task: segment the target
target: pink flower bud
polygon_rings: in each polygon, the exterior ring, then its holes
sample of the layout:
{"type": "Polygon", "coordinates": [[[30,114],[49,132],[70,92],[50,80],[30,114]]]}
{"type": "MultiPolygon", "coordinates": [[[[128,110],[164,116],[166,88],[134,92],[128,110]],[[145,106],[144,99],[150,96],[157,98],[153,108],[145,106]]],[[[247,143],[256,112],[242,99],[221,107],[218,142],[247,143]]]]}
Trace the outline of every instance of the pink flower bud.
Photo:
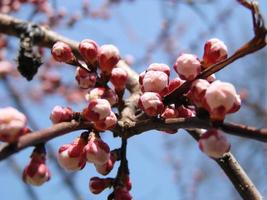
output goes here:
{"type": "Polygon", "coordinates": [[[169,78],[170,74],[170,69],[168,65],[161,63],[153,63],[152,65],[151,63],[147,69],[147,71],[159,71],[164,72],[169,78]]]}
{"type": "Polygon", "coordinates": [[[87,101],[90,101],[94,99],[104,99],[108,100],[111,106],[115,105],[118,101],[118,97],[116,93],[111,89],[103,87],[97,87],[92,89],[91,89],[85,97],[87,101]]]}
{"type": "Polygon", "coordinates": [[[93,163],[97,165],[102,165],[106,163],[109,160],[110,156],[110,149],[108,145],[104,142],[103,142],[101,138],[98,137],[93,134],[90,134],[87,145],[84,147],[84,151],[86,155],[87,162],[93,163]]]}
{"type": "Polygon", "coordinates": [[[0,141],[11,143],[17,141],[18,138],[25,133],[25,131],[27,120],[24,114],[20,112],[14,108],[10,107],[5,107],[7,108],[0,108],[0,141]]]}
{"type": "Polygon", "coordinates": [[[84,39],[86,40],[81,41],[79,45],[79,51],[83,58],[88,62],[92,64],[94,64],[97,59],[98,49],[99,48],[97,43],[95,41],[88,39],[84,39]]]}
{"type": "Polygon", "coordinates": [[[180,87],[185,81],[181,79],[178,77],[176,77],[176,78],[170,81],[169,84],[168,88],[169,92],[171,92],[180,87]]]}
{"type": "Polygon", "coordinates": [[[71,144],[66,144],[60,147],[58,151],[57,158],[58,161],[61,167],[68,171],[77,171],[83,169],[84,165],[85,167],[86,161],[85,156],[83,152],[83,148],[85,147],[86,143],[85,139],[84,139],[80,137],[78,138],[76,138],[74,142],[71,144]]]}
{"type": "Polygon", "coordinates": [[[111,73],[111,75],[110,80],[114,87],[116,91],[121,91],[125,89],[126,84],[128,77],[127,71],[123,70],[125,69],[119,68],[114,68],[111,73]]]}
{"type": "Polygon", "coordinates": [[[143,80],[146,73],[146,71],[145,71],[139,74],[139,84],[142,85],[143,85],[143,80]]]}
{"type": "Polygon", "coordinates": [[[45,155],[43,154],[37,153],[33,153],[32,156],[32,158],[29,164],[29,165],[26,166],[23,172],[23,181],[28,184],[34,185],[35,186],[39,186],[48,181],[49,181],[51,175],[49,170],[45,163],[45,155]]]}
{"type": "Polygon", "coordinates": [[[169,79],[167,74],[163,72],[159,71],[149,71],[147,72],[146,72],[144,77],[143,80],[143,86],[144,92],[154,92],[162,94],[166,93],[168,90],[168,85],[169,79]]]}
{"type": "Polygon", "coordinates": [[[96,121],[94,124],[95,128],[100,131],[103,131],[108,130],[114,128],[117,123],[117,118],[115,114],[111,111],[110,115],[105,118],[104,120],[96,121]]]}
{"type": "Polygon", "coordinates": [[[220,40],[216,38],[215,38],[208,40],[205,44],[204,49],[204,53],[203,57],[204,67],[208,67],[213,64],[217,63],[227,58],[228,50],[225,44],[220,40]]]}
{"type": "Polygon", "coordinates": [[[11,72],[13,68],[13,66],[10,62],[6,61],[2,60],[4,61],[0,61],[0,76],[4,76],[10,73],[11,73],[11,72]]]}
{"type": "Polygon", "coordinates": [[[164,107],[161,96],[159,94],[152,92],[146,92],[140,97],[139,102],[139,106],[147,115],[152,116],[157,116],[157,115],[162,113],[164,109],[164,107]]]}
{"type": "Polygon", "coordinates": [[[187,118],[194,117],[195,115],[195,111],[191,109],[187,108],[182,105],[183,106],[178,107],[177,110],[179,114],[179,117],[183,118],[187,118]]]}
{"type": "Polygon", "coordinates": [[[109,44],[105,44],[107,45],[102,45],[99,50],[98,55],[98,60],[100,67],[101,71],[105,73],[106,74],[110,74],[112,70],[116,65],[119,62],[120,58],[119,51],[117,47],[113,45],[109,44]]]}
{"type": "Polygon", "coordinates": [[[203,101],[203,107],[207,109],[208,110],[210,114],[210,118],[214,120],[222,120],[224,119],[226,114],[229,113],[235,112],[240,108],[241,102],[239,95],[237,95],[236,91],[233,85],[229,83],[223,82],[217,80],[210,84],[210,87],[207,88],[203,101]]]}
{"type": "Polygon", "coordinates": [[[177,109],[176,110],[172,104],[170,107],[166,107],[164,111],[161,115],[162,118],[167,119],[173,118],[177,118],[179,117],[179,113],[177,109]]]}
{"type": "Polygon", "coordinates": [[[51,52],[54,59],[59,62],[66,62],[66,63],[71,61],[75,58],[70,47],[70,46],[63,42],[58,41],[58,42],[55,43],[52,48],[51,52]]]}
{"type": "Polygon", "coordinates": [[[66,122],[71,121],[73,117],[73,113],[72,109],[68,107],[56,106],[55,106],[52,111],[50,115],[50,119],[53,123],[54,124],[62,122],[66,122]]]}
{"type": "Polygon", "coordinates": [[[114,192],[114,196],[115,196],[114,200],[131,200],[133,199],[128,189],[124,187],[125,188],[116,188],[114,192]]]}
{"type": "Polygon", "coordinates": [[[75,78],[77,81],[80,88],[85,89],[91,88],[95,86],[97,77],[96,73],[92,72],[88,72],[88,71],[80,67],[77,67],[76,72],[75,78]]]}
{"type": "Polygon", "coordinates": [[[83,110],[83,116],[87,121],[91,121],[96,122],[104,119],[109,116],[111,112],[111,108],[110,104],[107,100],[103,99],[93,99],[93,100],[89,102],[89,104],[87,108],[83,110]]]}
{"type": "Polygon", "coordinates": [[[213,158],[222,158],[225,153],[229,152],[231,146],[224,134],[222,132],[215,129],[211,129],[209,130],[203,134],[201,136],[199,140],[199,147],[201,150],[203,152],[209,156],[213,158]]]}
{"type": "Polygon", "coordinates": [[[192,80],[200,73],[201,69],[201,64],[197,56],[190,54],[182,54],[182,55],[178,57],[174,65],[174,68],[181,78],[185,80],[192,80]]]}
{"type": "Polygon", "coordinates": [[[194,81],[191,87],[191,89],[187,95],[192,102],[198,106],[202,107],[202,102],[206,91],[210,84],[207,80],[201,79],[196,79],[198,80],[194,81]]]}
{"type": "Polygon", "coordinates": [[[113,182],[113,179],[109,178],[103,179],[104,178],[92,177],[90,180],[89,184],[89,188],[92,193],[94,194],[98,194],[100,193],[107,188],[112,186],[113,182]]]}
{"type": "Polygon", "coordinates": [[[210,83],[211,83],[215,81],[216,79],[216,78],[215,74],[213,74],[209,76],[205,79],[210,83]]]}
{"type": "Polygon", "coordinates": [[[97,172],[101,174],[102,175],[106,175],[113,169],[114,165],[117,160],[118,156],[116,152],[112,151],[110,153],[110,157],[108,161],[105,163],[100,165],[96,164],[94,164],[95,167],[97,172]]]}

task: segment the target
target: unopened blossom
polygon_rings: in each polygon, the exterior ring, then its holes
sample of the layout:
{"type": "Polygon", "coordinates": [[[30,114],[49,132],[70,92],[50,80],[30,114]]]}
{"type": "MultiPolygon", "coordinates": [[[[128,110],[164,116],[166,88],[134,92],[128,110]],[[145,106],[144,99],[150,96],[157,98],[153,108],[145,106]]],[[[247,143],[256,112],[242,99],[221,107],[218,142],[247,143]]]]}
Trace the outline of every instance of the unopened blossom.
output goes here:
{"type": "Polygon", "coordinates": [[[16,141],[19,137],[25,133],[25,131],[27,120],[25,115],[14,108],[10,107],[6,107],[4,108],[0,108],[0,141],[5,142],[11,143],[16,141]]]}
{"type": "Polygon", "coordinates": [[[215,74],[213,74],[209,76],[205,79],[210,83],[211,83],[215,81],[216,79],[216,78],[215,74]]]}
{"type": "Polygon", "coordinates": [[[165,108],[162,114],[161,115],[162,118],[166,119],[175,118],[179,117],[179,113],[177,109],[175,109],[174,105],[172,105],[170,106],[165,108]]]}
{"type": "Polygon", "coordinates": [[[105,175],[109,174],[112,169],[113,169],[114,165],[118,158],[117,152],[115,151],[111,151],[110,154],[110,156],[107,162],[103,164],[99,165],[100,164],[94,164],[95,167],[97,172],[101,174],[101,175],[105,175]]]}
{"type": "Polygon", "coordinates": [[[1,61],[0,62],[0,76],[4,76],[8,74],[12,71],[13,67],[12,63],[11,63],[8,61],[3,60],[1,61]]]}
{"type": "Polygon", "coordinates": [[[226,114],[235,112],[239,109],[241,104],[241,100],[234,87],[232,84],[224,82],[217,80],[210,84],[210,85],[206,90],[203,102],[203,106],[208,110],[210,114],[210,118],[214,120],[222,120],[224,119],[226,114]]]}
{"type": "Polygon", "coordinates": [[[97,76],[95,72],[89,72],[85,69],[84,69],[81,67],[77,67],[76,72],[75,78],[77,81],[80,88],[85,89],[91,88],[95,86],[96,82],[97,76]]]}
{"type": "Polygon", "coordinates": [[[93,100],[94,99],[105,99],[109,102],[111,106],[115,105],[118,101],[118,97],[117,95],[112,89],[104,87],[96,87],[91,89],[87,92],[89,93],[85,95],[86,100],[89,101],[93,100]]]}
{"type": "Polygon", "coordinates": [[[87,144],[84,148],[84,151],[86,156],[87,162],[93,163],[97,165],[102,165],[106,163],[109,160],[110,156],[110,149],[108,145],[99,137],[92,133],[91,133],[88,139],[88,143],[87,144]]]}
{"type": "Polygon", "coordinates": [[[185,81],[181,79],[178,77],[176,77],[176,78],[170,81],[168,87],[168,91],[171,92],[176,89],[180,87],[185,81]]]}
{"type": "Polygon", "coordinates": [[[125,89],[126,84],[128,77],[127,71],[122,68],[113,68],[113,71],[112,69],[110,80],[114,87],[116,91],[121,91],[125,89]]]}
{"type": "Polygon", "coordinates": [[[87,142],[84,138],[80,137],[77,137],[72,144],[66,144],[60,147],[58,151],[57,158],[58,161],[61,167],[68,171],[76,171],[80,170],[85,166],[86,162],[86,159],[83,150],[87,142]]]}
{"type": "Polygon", "coordinates": [[[102,72],[106,74],[110,74],[113,68],[116,66],[120,59],[120,54],[118,49],[116,46],[109,44],[105,44],[107,45],[103,45],[99,48],[98,57],[99,66],[102,72]]]}
{"type": "Polygon", "coordinates": [[[94,194],[98,194],[100,193],[107,188],[112,186],[113,182],[113,179],[109,178],[102,178],[96,177],[92,177],[90,180],[89,184],[89,188],[92,193],[94,194]]]}
{"type": "Polygon", "coordinates": [[[88,62],[92,64],[94,64],[97,59],[98,52],[98,48],[99,48],[97,43],[95,41],[88,39],[84,39],[86,40],[81,41],[78,48],[79,48],[79,51],[83,58],[88,62]]]}
{"type": "Polygon", "coordinates": [[[116,188],[114,192],[114,200],[131,200],[133,199],[129,191],[126,187],[122,187],[124,188],[116,188]]]}
{"type": "Polygon", "coordinates": [[[187,96],[188,96],[191,101],[198,106],[202,106],[203,99],[207,89],[210,85],[210,84],[207,80],[203,79],[196,79],[198,80],[194,81],[189,92],[187,96]]]}
{"type": "Polygon", "coordinates": [[[182,79],[187,80],[192,80],[200,73],[201,69],[201,64],[197,56],[190,54],[182,54],[182,55],[178,57],[174,65],[174,68],[175,70],[182,79]]]}
{"type": "Polygon", "coordinates": [[[139,76],[139,84],[142,85],[143,85],[143,80],[146,73],[146,71],[144,71],[140,73],[139,76]]]}
{"type": "Polygon", "coordinates": [[[139,106],[147,115],[152,116],[157,116],[157,115],[162,113],[164,109],[164,107],[161,96],[157,93],[153,92],[146,92],[140,97],[139,102],[139,106]]]}
{"type": "Polygon", "coordinates": [[[160,71],[165,73],[166,74],[168,75],[166,76],[170,76],[170,67],[168,65],[161,63],[153,63],[149,65],[147,69],[147,71],[160,71]]]}
{"type": "Polygon", "coordinates": [[[33,152],[30,163],[26,166],[23,172],[23,181],[28,184],[36,186],[39,186],[50,180],[50,172],[45,162],[45,154],[36,152],[33,152]]]}
{"type": "Polygon", "coordinates": [[[179,114],[179,117],[183,118],[187,118],[194,117],[195,115],[195,111],[194,109],[186,108],[186,107],[182,105],[183,106],[178,106],[180,107],[176,108],[179,114]]]}
{"type": "Polygon", "coordinates": [[[229,152],[231,146],[224,134],[222,132],[215,129],[211,129],[202,134],[199,140],[199,147],[201,150],[203,152],[209,156],[213,158],[222,158],[225,153],[229,152]]]}
{"type": "Polygon", "coordinates": [[[67,122],[72,120],[73,116],[73,112],[71,108],[70,107],[66,107],[58,106],[58,105],[54,107],[50,115],[50,119],[53,123],[54,124],[62,122],[67,122]]]}
{"type": "Polygon", "coordinates": [[[220,40],[216,38],[214,38],[207,41],[204,46],[204,52],[203,59],[204,67],[208,67],[213,64],[217,63],[227,58],[228,52],[227,46],[220,40]]]}
{"type": "Polygon", "coordinates": [[[59,62],[66,62],[66,63],[71,61],[75,58],[70,47],[70,46],[63,42],[57,41],[59,42],[56,42],[53,46],[51,50],[52,55],[55,60],[59,62]]]}
{"type": "Polygon", "coordinates": [[[110,115],[111,111],[111,106],[109,102],[107,100],[103,99],[94,99],[89,102],[88,107],[83,110],[83,116],[87,121],[91,121],[96,122],[102,120],[103,120],[110,115]]]}
{"type": "Polygon", "coordinates": [[[105,119],[97,121],[94,124],[94,126],[97,130],[102,131],[108,130],[114,127],[115,127],[115,126],[117,123],[117,118],[115,114],[111,111],[109,117],[108,115],[105,119]]]}
{"type": "Polygon", "coordinates": [[[147,71],[144,76],[143,81],[143,88],[144,92],[153,92],[160,93],[162,94],[167,92],[168,90],[169,77],[168,76],[166,73],[159,71],[147,71]]]}

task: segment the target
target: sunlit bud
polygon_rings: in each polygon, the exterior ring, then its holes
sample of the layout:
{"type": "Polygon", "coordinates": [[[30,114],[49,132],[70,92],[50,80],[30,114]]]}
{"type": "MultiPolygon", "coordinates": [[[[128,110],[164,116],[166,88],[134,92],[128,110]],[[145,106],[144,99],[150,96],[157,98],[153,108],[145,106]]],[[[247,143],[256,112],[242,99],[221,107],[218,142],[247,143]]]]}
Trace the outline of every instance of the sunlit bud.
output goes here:
{"type": "Polygon", "coordinates": [[[105,163],[100,165],[96,164],[94,164],[95,167],[97,172],[101,174],[102,175],[106,175],[113,169],[114,165],[117,160],[118,157],[117,152],[111,151],[110,153],[110,157],[108,161],[105,163]]]}
{"type": "Polygon", "coordinates": [[[86,155],[87,162],[93,163],[97,165],[102,165],[106,163],[109,160],[110,156],[110,149],[108,145],[99,137],[98,137],[91,133],[89,137],[87,145],[84,147],[84,151],[86,155]]]}
{"type": "Polygon", "coordinates": [[[116,188],[114,192],[114,198],[115,196],[114,200],[131,200],[133,199],[129,191],[126,187],[122,187],[124,188],[116,188]]]}
{"type": "Polygon", "coordinates": [[[210,83],[206,80],[202,79],[198,79],[194,81],[189,92],[187,96],[188,96],[191,101],[196,105],[198,106],[202,106],[202,104],[203,98],[207,89],[210,85],[210,83]]]}
{"type": "Polygon", "coordinates": [[[97,76],[95,72],[89,72],[86,70],[80,67],[77,67],[76,72],[75,78],[77,81],[80,88],[85,89],[91,88],[95,86],[96,82],[97,76]]]}
{"type": "Polygon", "coordinates": [[[146,73],[146,71],[143,71],[143,72],[139,74],[139,84],[142,85],[143,85],[143,80],[146,73]]]}
{"type": "Polygon", "coordinates": [[[92,121],[94,122],[102,120],[109,116],[111,112],[111,108],[110,104],[107,100],[103,99],[94,99],[90,101],[88,107],[83,110],[83,118],[87,120],[88,121],[92,121]]]}
{"type": "Polygon", "coordinates": [[[187,80],[192,80],[200,73],[201,69],[201,64],[199,60],[195,55],[189,54],[182,54],[182,55],[178,57],[174,65],[174,68],[175,70],[182,79],[187,80]]]}
{"type": "Polygon", "coordinates": [[[168,90],[168,85],[169,79],[167,74],[163,72],[159,71],[150,71],[146,72],[144,77],[143,80],[143,88],[144,92],[153,92],[160,93],[162,94],[167,92],[168,90]]]}
{"type": "Polygon", "coordinates": [[[168,85],[169,89],[168,87],[169,92],[171,92],[181,86],[185,81],[181,79],[178,77],[176,77],[176,78],[172,80],[169,82],[169,87],[168,85]]]}
{"type": "Polygon", "coordinates": [[[86,40],[81,41],[79,45],[79,51],[83,58],[88,62],[92,64],[94,64],[97,59],[98,52],[98,48],[99,48],[97,43],[95,41],[88,39],[84,39],[86,40]]]}
{"type": "Polygon", "coordinates": [[[31,161],[30,162],[25,168],[23,172],[23,181],[28,184],[34,185],[35,186],[39,186],[48,181],[49,181],[51,174],[50,176],[50,172],[46,164],[45,163],[45,155],[41,153],[37,153],[35,151],[32,155],[31,161]]]}
{"type": "Polygon", "coordinates": [[[114,87],[116,91],[121,91],[125,89],[126,84],[128,77],[127,71],[123,70],[125,69],[119,68],[113,68],[111,75],[110,80],[114,87]]]}
{"type": "Polygon", "coordinates": [[[66,122],[71,121],[73,117],[73,113],[72,109],[68,107],[65,107],[59,106],[58,105],[54,107],[50,115],[50,119],[53,123],[54,124],[62,122],[66,122]]]}
{"type": "Polygon", "coordinates": [[[168,75],[166,76],[170,76],[170,67],[168,65],[161,63],[153,63],[152,65],[151,63],[147,69],[147,71],[160,71],[165,73],[166,74],[168,75]]]}
{"type": "Polygon", "coordinates": [[[179,117],[183,118],[187,118],[194,117],[195,115],[195,110],[187,108],[182,105],[183,106],[179,106],[177,109],[178,113],[179,113],[179,117]]]}
{"type": "Polygon", "coordinates": [[[87,140],[86,142],[84,138],[78,137],[80,138],[76,138],[72,144],[66,144],[60,147],[58,151],[57,158],[58,161],[61,167],[68,171],[76,171],[80,170],[84,167],[86,163],[86,159],[84,154],[83,152],[83,148],[85,147],[87,140]]]}
{"type": "Polygon", "coordinates": [[[235,112],[239,109],[241,105],[241,101],[239,95],[237,95],[236,91],[233,85],[229,83],[223,82],[217,80],[210,84],[206,91],[203,102],[203,107],[207,109],[208,110],[210,114],[210,118],[214,120],[219,120],[219,121],[224,119],[226,114],[235,112]]]}
{"type": "Polygon", "coordinates": [[[90,179],[89,186],[90,191],[94,194],[98,194],[100,193],[107,188],[112,186],[113,182],[113,179],[109,178],[104,178],[106,179],[95,177],[93,177],[90,179]]]}
{"type": "Polygon", "coordinates": [[[139,106],[147,115],[152,116],[157,116],[157,115],[162,113],[164,109],[164,107],[161,96],[157,93],[151,92],[146,92],[140,97],[139,102],[139,106]]]}
{"type": "Polygon", "coordinates": [[[216,38],[215,38],[208,40],[205,44],[204,49],[204,53],[203,57],[204,67],[208,67],[213,64],[217,63],[227,58],[228,50],[225,44],[220,40],[216,38]]]}
{"type": "Polygon", "coordinates": [[[63,42],[58,41],[58,42],[55,43],[52,48],[51,52],[54,59],[59,62],[66,62],[66,63],[71,61],[75,58],[70,47],[70,46],[63,42]]]}
{"type": "Polygon", "coordinates": [[[110,74],[112,70],[116,65],[119,62],[120,58],[120,54],[118,49],[116,46],[109,44],[105,44],[107,45],[102,45],[99,50],[98,55],[98,60],[101,71],[105,73],[106,74],[110,74]]]}
{"type": "Polygon", "coordinates": [[[97,87],[92,89],[91,89],[85,97],[87,101],[90,101],[94,99],[107,99],[111,106],[115,105],[118,101],[118,97],[116,93],[111,89],[103,87],[97,87]]]}
{"type": "Polygon", "coordinates": [[[222,132],[215,129],[211,129],[209,130],[203,134],[201,136],[199,140],[199,147],[201,150],[203,152],[209,156],[213,158],[222,158],[225,153],[229,152],[231,146],[224,134],[222,132]]]}
{"type": "Polygon", "coordinates": [[[165,109],[161,115],[162,118],[166,119],[175,118],[179,117],[179,111],[178,113],[177,109],[175,109],[174,105],[172,105],[170,106],[165,108],[165,109]]]}
{"type": "Polygon", "coordinates": [[[110,115],[105,118],[105,119],[98,121],[97,120],[94,124],[94,126],[97,130],[102,131],[108,130],[114,127],[115,127],[115,126],[117,123],[117,118],[115,114],[111,111],[110,115]]]}
{"type": "Polygon", "coordinates": [[[5,142],[11,143],[17,141],[18,138],[22,135],[26,133],[25,131],[27,120],[25,115],[14,108],[10,107],[5,107],[7,108],[0,108],[0,141],[5,142]]]}
{"type": "Polygon", "coordinates": [[[215,74],[213,74],[209,76],[205,79],[210,83],[211,83],[215,81],[216,79],[216,78],[215,74]]]}

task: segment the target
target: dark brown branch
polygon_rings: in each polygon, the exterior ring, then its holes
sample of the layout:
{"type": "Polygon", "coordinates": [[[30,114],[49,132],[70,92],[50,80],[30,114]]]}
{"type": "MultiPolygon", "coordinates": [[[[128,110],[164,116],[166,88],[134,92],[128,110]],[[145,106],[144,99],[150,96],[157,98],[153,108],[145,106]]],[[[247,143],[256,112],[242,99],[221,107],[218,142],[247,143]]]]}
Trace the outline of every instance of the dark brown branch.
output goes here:
{"type": "MultiPolygon", "coordinates": [[[[263,198],[260,193],[255,186],[246,173],[232,154],[229,152],[219,159],[214,159],[228,177],[240,195],[244,200],[262,200],[263,198]]],[[[190,130],[189,133],[194,139],[198,140],[201,133],[201,131],[200,130],[196,130],[194,131],[190,130]]]]}

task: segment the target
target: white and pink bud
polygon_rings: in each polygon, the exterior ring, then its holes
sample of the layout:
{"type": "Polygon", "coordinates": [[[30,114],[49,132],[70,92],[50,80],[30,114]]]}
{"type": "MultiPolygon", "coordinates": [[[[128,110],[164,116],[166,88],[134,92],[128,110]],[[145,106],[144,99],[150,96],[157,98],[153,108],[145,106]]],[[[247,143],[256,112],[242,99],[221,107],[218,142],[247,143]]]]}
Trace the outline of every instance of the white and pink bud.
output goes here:
{"type": "Polygon", "coordinates": [[[172,105],[170,106],[165,108],[162,114],[161,115],[162,118],[167,119],[173,118],[177,118],[179,117],[179,113],[177,109],[175,109],[174,105],[172,105]]]}
{"type": "Polygon", "coordinates": [[[80,88],[85,89],[91,88],[95,86],[97,78],[97,76],[95,72],[88,72],[87,70],[82,68],[83,67],[77,67],[76,72],[75,78],[77,81],[80,88]]]}
{"type": "Polygon", "coordinates": [[[23,172],[23,177],[22,177],[24,182],[35,186],[39,186],[50,180],[50,176],[51,176],[50,172],[46,164],[45,163],[45,155],[41,153],[36,153],[35,151],[32,155],[31,161],[30,162],[25,168],[23,172]]]}
{"type": "Polygon", "coordinates": [[[224,134],[222,132],[215,129],[210,129],[200,136],[199,143],[199,147],[201,150],[203,152],[209,156],[216,159],[216,158],[220,158],[224,156],[225,153],[229,152],[231,146],[224,134]]]}
{"type": "Polygon", "coordinates": [[[110,153],[110,157],[108,161],[105,163],[100,165],[96,164],[94,164],[95,167],[97,172],[104,176],[110,173],[111,170],[113,169],[114,165],[118,158],[117,152],[115,151],[111,151],[110,153]]]}
{"type": "Polygon", "coordinates": [[[59,41],[55,43],[52,48],[51,52],[54,59],[59,62],[70,62],[75,59],[74,54],[72,52],[72,48],[71,50],[70,46],[63,42],[62,42],[59,41]]]}
{"type": "Polygon", "coordinates": [[[228,50],[226,45],[220,40],[216,38],[214,38],[207,41],[204,46],[204,52],[203,59],[204,67],[206,68],[227,58],[228,54],[228,50]]]}
{"type": "Polygon", "coordinates": [[[88,143],[87,144],[84,148],[84,151],[86,156],[87,162],[93,163],[97,165],[102,165],[109,161],[110,155],[110,149],[108,145],[99,137],[98,137],[93,133],[91,133],[88,139],[88,143]]]}
{"type": "Polygon", "coordinates": [[[112,186],[113,184],[113,179],[110,178],[106,178],[92,177],[90,180],[89,184],[89,188],[92,193],[95,194],[99,194],[104,190],[107,188],[112,186]]]}
{"type": "Polygon", "coordinates": [[[4,76],[11,73],[13,69],[13,67],[12,63],[8,61],[3,60],[1,61],[0,62],[0,76],[4,76]]]}
{"type": "Polygon", "coordinates": [[[66,144],[60,147],[58,151],[57,158],[59,165],[63,168],[68,171],[77,171],[83,169],[86,163],[86,159],[83,150],[87,142],[84,138],[80,137],[77,137],[72,144],[66,144]]]}
{"type": "Polygon", "coordinates": [[[73,112],[71,108],[70,107],[66,107],[58,106],[58,105],[54,107],[50,115],[50,119],[53,123],[54,124],[62,122],[67,122],[72,120],[73,118],[73,112]]]}
{"type": "Polygon", "coordinates": [[[139,76],[139,84],[142,85],[143,85],[143,80],[146,73],[146,71],[144,71],[140,73],[139,76]]]}
{"type": "Polygon", "coordinates": [[[179,113],[179,117],[183,118],[187,118],[194,117],[196,114],[194,109],[190,109],[185,107],[182,105],[181,107],[180,105],[177,109],[178,113],[179,113]]]}
{"type": "Polygon", "coordinates": [[[0,108],[0,141],[5,142],[11,143],[17,141],[18,138],[26,133],[26,126],[27,120],[25,115],[14,108],[10,107],[5,107],[7,108],[0,108]]]}
{"type": "Polygon", "coordinates": [[[211,83],[215,81],[216,79],[216,78],[215,74],[213,74],[209,76],[205,79],[210,83],[211,83]]]}
{"type": "Polygon", "coordinates": [[[91,89],[85,97],[87,101],[90,101],[94,99],[107,99],[111,106],[116,105],[114,104],[118,103],[118,97],[116,93],[111,89],[103,87],[98,87],[91,89]]]}
{"type": "Polygon", "coordinates": [[[105,118],[104,120],[96,121],[94,124],[94,126],[97,130],[102,131],[108,130],[114,128],[116,126],[117,122],[117,118],[115,114],[111,111],[110,115],[105,118]]]}
{"type": "Polygon", "coordinates": [[[113,71],[112,69],[110,80],[114,87],[116,91],[121,91],[125,89],[126,85],[126,84],[128,77],[127,71],[121,68],[113,68],[113,71]]]}
{"type": "Polygon", "coordinates": [[[147,115],[152,116],[156,116],[160,114],[164,111],[164,104],[163,104],[161,96],[157,93],[153,92],[146,92],[140,97],[139,102],[139,106],[147,115]]]}
{"type": "Polygon", "coordinates": [[[109,44],[105,44],[107,45],[103,45],[99,48],[98,57],[99,66],[102,72],[106,74],[110,74],[113,68],[116,66],[120,59],[120,54],[118,49],[116,46],[109,44]]]}
{"type": "Polygon", "coordinates": [[[171,92],[180,87],[185,81],[181,79],[178,77],[176,77],[176,78],[172,80],[169,82],[168,91],[171,92]]]}
{"type": "Polygon", "coordinates": [[[93,64],[97,61],[98,49],[99,48],[97,43],[95,41],[88,39],[84,39],[86,40],[81,41],[79,45],[79,51],[82,57],[88,62],[92,64],[93,64]]]}
{"type": "Polygon", "coordinates": [[[174,68],[175,70],[182,79],[187,80],[193,80],[201,71],[201,64],[197,56],[190,54],[182,54],[182,55],[178,57],[174,65],[174,68]]]}
{"type": "Polygon", "coordinates": [[[207,109],[210,114],[211,119],[220,121],[224,119],[226,114],[235,112],[240,109],[241,104],[241,100],[239,95],[237,94],[235,89],[233,85],[229,83],[223,82],[222,82],[218,80],[210,84],[205,93],[205,95],[203,101],[203,107],[207,109]]]}
{"type": "Polygon", "coordinates": [[[121,188],[116,188],[114,192],[114,198],[115,196],[114,200],[132,200],[133,198],[130,193],[128,189],[125,187],[121,188]]]}
{"type": "Polygon", "coordinates": [[[202,105],[203,100],[205,93],[207,89],[210,85],[210,83],[206,80],[202,79],[198,79],[194,81],[188,94],[188,98],[196,105],[201,107],[202,105]]]}
{"type": "Polygon", "coordinates": [[[109,102],[107,100],[103,99],[94,99],[89,102],[88,107],[83,110],[83,114],[82,114],[84,119],[88,121],[91,121],[96,122],[102,120],[103,120],[110,115],[111,111],[111,106],[109,102]]]}
{"type": "Polygon", "coordinates": [[[161,63],[153,63],[149,65],[147,69],[147,71],[159,71],[164,72],[169,78],[170,74],[170,67],[168,65],[161,63]]]}
{"type": "Polygon", "coordinates": [[[144,76],[143,81],[143,85],[142,85],[144,93],[145,92],[154,92],[158,93],[162,95],[162,94],[166,94],[168,92],[168,88],[169,78],[167,74],[163,72],[159,71],[147,71],[144,76]]]}

